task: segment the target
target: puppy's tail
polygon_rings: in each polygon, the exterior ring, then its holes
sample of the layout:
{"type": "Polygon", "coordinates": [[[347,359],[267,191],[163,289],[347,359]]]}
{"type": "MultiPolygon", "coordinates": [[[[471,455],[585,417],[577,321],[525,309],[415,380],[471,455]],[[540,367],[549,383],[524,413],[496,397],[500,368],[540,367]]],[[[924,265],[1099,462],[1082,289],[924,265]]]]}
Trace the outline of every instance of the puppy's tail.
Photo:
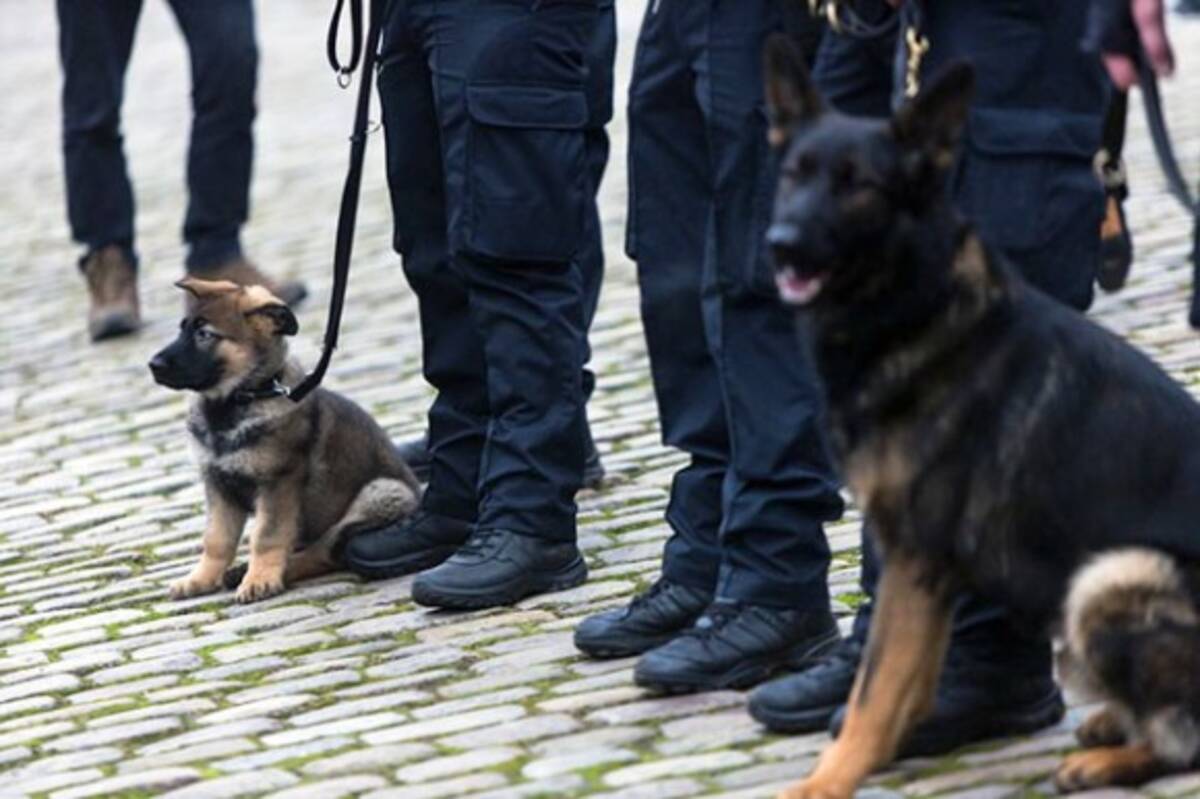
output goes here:
{"type": "Polygon", "coordinates": [[[1183,570],[1173,558],[1156,550],[1133,548],[1102,553],[1081,567],[1073,577],[1064,608],[1065,662],[1071,664],[1062,677],[1108,702],[1122,707],[1162,759],[1185,766],[1200,752],[1200,689],[1195,676],[1200,668],[1200,613],[1183,570]]]}
{"type": "Polygon", "coordinates": [[[1079,655],[1086,651],[1086,639],[1099,630],[1145,631],[1168,621],[1183,625],[1196,625],[1200,619],[1182,570],[1173,558],[1162,552],[1145,548],[1127,548],[1101,553],[1083,565],[1073,576],[1064,608],[1064,630],[1067,644],[1079,655]]]}

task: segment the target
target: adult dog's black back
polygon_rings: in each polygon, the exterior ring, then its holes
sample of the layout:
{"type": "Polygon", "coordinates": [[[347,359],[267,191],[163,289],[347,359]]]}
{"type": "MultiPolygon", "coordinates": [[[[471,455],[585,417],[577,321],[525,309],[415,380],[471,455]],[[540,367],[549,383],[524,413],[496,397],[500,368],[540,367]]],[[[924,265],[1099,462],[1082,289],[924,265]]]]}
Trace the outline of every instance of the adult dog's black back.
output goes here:
{"type": "Polygon", "coordinates": [[[846,476],[871,516],[880,516],[884,546],[906,548],[937,564],[939,577],[992,593],[1041,622],[1056,614],[1070,574],[1088,552],[1132,543],[1166,550],[1180,558],[1200,560],[1200,405],[1153,361],[1118,337],[1034,289],[984,246],[968,224],[956,216],[943,189],[969,101],[971,75],[966,66],[952,72],[890,122],[862,121],[826,112],[806,87],[773,85],[779,139],[787,143],[771,238],[783,299],[803,308],[828,396],[833,439],[846,476]],[[903,495],[888,494],[890,489],[902,473],[903,495]]]}

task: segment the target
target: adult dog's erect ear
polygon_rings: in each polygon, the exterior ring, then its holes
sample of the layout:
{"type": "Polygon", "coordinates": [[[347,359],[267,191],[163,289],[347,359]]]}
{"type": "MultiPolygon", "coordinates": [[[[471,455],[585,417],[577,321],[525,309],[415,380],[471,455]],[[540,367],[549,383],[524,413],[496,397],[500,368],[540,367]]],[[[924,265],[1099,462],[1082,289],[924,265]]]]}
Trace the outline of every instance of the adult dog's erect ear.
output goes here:
{"type": "Polygon", "coordinates": [[[897,141],[907,150],[917,156],[922,168],[932,167],[933,173],[943,174],[953,165],[966,123],[974,87],[974,69],[967,61],[956,61],[946,67],[914,98],[906,102],[896,113],[892,121],[892,130],[897,141]]]}
{"type": "Polygon", "coordinates": [[[818,93],[813,85],[802,53],[791,37],[782,33],[774,33],[768,38],[763,53],[764,67],[765,95],[771,118],[769,137],[772,145],[779,146],[786,142],[798,125],[815,119],[824,109],[818,93]]]}

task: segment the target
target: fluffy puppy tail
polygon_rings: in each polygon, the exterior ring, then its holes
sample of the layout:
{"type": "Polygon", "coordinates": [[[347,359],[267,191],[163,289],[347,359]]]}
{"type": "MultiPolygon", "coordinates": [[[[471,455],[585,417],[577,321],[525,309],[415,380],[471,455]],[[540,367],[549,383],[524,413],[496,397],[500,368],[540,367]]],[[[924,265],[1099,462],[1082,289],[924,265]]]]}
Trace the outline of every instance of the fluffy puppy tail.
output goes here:
{"type": "Polygon", "coordinates": [[[1155,550],[1137,548],[1105,552],[1085,564],[1073,577],[1064,608],[1064,630],[1068,668],[1063,670],[1064,681],[1110,704],[1129,724],[1128,736],[1147,741],[1161,760],[1177,766],[1188,766],[1200,755],[1200,620],[1195,597],[1181,568],[1172,557],[1155,550]]]}

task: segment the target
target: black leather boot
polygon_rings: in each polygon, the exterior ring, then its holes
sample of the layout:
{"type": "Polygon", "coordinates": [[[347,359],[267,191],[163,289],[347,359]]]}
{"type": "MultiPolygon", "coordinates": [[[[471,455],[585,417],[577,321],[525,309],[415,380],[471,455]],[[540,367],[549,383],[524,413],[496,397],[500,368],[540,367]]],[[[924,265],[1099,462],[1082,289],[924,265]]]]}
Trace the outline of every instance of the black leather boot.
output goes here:
{"type": "Polygon", "coordinates": [[[712,603],[696,623],[669,642],[644,654],[635,667],[634,680],[636,684],[662,692],[675,693],[749,687],[763,681],[784,667],[799,668],[819,657],[840,639],[836,623],[829,611],[819,612],[773,608],[723,600],[712,603]]]}
{"type": "Polygon", "coordinates": [[[593,658],[616,658],[640,654],[665,643],[693,624],[712,600],[711,593],[679,584],[661,578],[644,593],[634,598],[627,606],[602,612],[589,617],[579,624],[574,635],[575,647],[593,658]]]}

